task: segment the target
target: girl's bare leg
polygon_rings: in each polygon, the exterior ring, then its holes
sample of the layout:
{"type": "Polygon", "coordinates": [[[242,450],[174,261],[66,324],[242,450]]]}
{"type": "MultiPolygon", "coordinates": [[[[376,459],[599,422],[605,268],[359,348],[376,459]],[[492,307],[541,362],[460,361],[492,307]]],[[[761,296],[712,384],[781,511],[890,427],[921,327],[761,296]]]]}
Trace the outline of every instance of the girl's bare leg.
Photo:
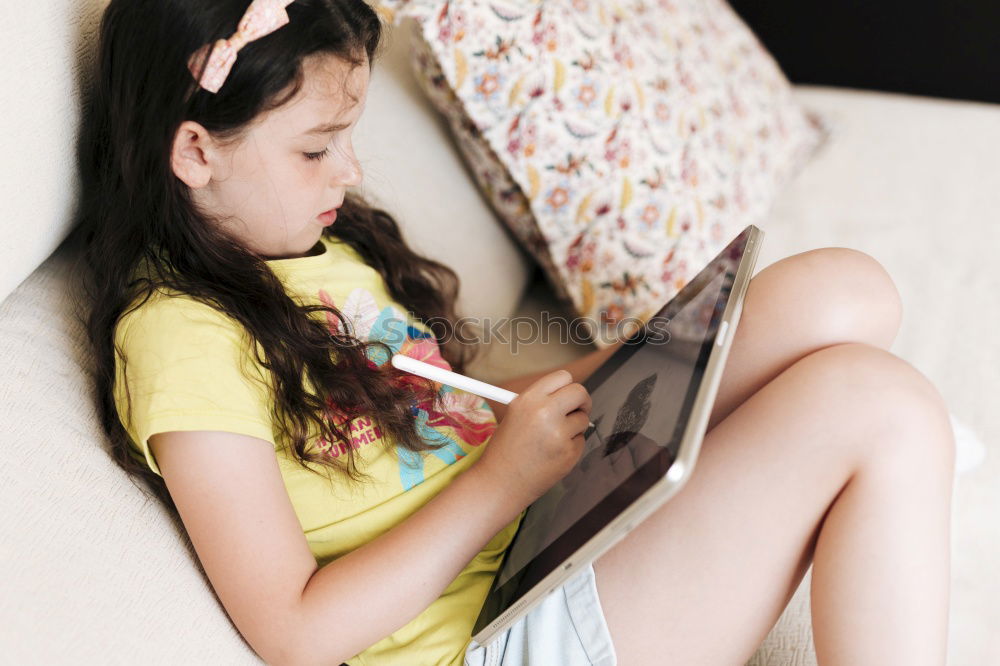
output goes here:
{"type": "Polygon", "coordinates": [[[899,312],[873,325],[871,316],[852,314],[836,293],[825,295],[830,306],[796,322],[792,308],[779,302],[794,292],[787,280],[770,279],[781,271],[812,270],[814,279],[832,266],[839,269],[836,284],[857,284],[858,274],[867,271],[868,289],[862,289],[853,307],[892,312],[894,288],[874,261],[854,251],[818,250],[781,261],[762,271],[752,282],[712,424],[693,478],[673,499],[594,563],[600,594],[621,664],[743,664],[766,636],[815,556],[812,593],[814,633],[820,664],[943,664],[947,631],[949,530],[953,443],[947,411],[935,388],[912,366],[883,350],[894,337],[899,312]],[[808,322],[869,322],[858,330],[870,343],[802,343],[810,334],[821,338],[829,331],[810,331],[808,322]],[[763,312],[773,312],[770,327],[765,326],[763,312]]]}
{"type": "Polygon", "coordinates": [[[790,256],[765,267],[750,281],[743,310],[708,427],[709,430],[751,395],[798,359],[825,346],[848,342],[862,342],[888,350],[897,334],[903,314],[899,294],[886,270],[870,255],[848,248],[821,248],[790,256]]]}

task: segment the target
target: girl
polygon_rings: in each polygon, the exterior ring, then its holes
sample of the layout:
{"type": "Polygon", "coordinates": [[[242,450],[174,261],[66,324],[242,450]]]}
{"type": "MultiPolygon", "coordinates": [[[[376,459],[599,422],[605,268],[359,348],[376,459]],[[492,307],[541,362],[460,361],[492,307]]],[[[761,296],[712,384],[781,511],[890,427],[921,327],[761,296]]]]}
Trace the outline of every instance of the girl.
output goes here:
{"type": "Polygon", "coordinates": [[[832,247],[789,257],[761,271],[752,282],[696,474],[673,500],[487,647],[470,643],[471,629],[502,557],[528,505],[569,472],[581,454],[591,401],[581,383],[615,348],[598,351],[565,366],[505,383],[521,395],[505,407],[394,370],[388,356],[401,352],[462,373],[473,349],[455,338],[457,278],[447,267],[411,252],[391,217],[348,190],[363,178],[351,145],[381,37],[379,16],[361,0],[111,0],[102,22],[98,74],[86,130],[83,234],[97,390],[103,422],[119,465],[146,480],[180,517],[219,600],[253,650],[271,664],[381,664],[741,664],[753,653],[814,561],[812,600],[817,655],[821,664],[942,664],[947,626],[952,437],[946,409],[936,389],[912,367],[888,352],[900,320],[899,294],[879,264],[860,252],[832,247]]]}

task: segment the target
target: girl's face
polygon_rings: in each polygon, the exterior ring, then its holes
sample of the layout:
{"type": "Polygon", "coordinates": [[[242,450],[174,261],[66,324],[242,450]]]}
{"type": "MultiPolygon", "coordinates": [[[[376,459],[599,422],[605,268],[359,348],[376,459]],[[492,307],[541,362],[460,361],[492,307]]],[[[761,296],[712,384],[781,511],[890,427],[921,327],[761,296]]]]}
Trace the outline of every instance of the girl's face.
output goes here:
{"type": "Polygon", "coordinates": [[[368,62],[354,68],[340,59],[326,54],[307,57],[303,63],[304,84],[295,97],[279,108],[261,115],[236,144],[222,144],[212,138],[200,124],[185,120],[177,131],[171,160],[175,175],[191,187],[197,208],[219,222],[250,251],[266,259],[301,257],[313,251],[331,215],[319,216],[342,205],[347,188],[361,184],[362,174],[351,143],[351,134],[365,106],[369,76],[368,62]]]}

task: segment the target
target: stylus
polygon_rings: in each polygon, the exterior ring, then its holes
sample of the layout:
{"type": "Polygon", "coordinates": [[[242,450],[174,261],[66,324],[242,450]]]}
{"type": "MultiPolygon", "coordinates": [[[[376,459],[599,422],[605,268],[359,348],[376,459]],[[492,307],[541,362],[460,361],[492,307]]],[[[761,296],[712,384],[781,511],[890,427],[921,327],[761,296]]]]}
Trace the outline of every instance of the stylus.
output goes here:
{"type": "MultiPolygon", "coordinates": [[[[423,362],[403,354],[394,354],[391,359],[392,365],[398,369],[430,379],[439,383],[451,386],[495,401],[502,404],[509,404],[518,394],[508,390],[423,362]]],[[[588,430],[595,428],[594,422],[588,422],[588,430]]]]}

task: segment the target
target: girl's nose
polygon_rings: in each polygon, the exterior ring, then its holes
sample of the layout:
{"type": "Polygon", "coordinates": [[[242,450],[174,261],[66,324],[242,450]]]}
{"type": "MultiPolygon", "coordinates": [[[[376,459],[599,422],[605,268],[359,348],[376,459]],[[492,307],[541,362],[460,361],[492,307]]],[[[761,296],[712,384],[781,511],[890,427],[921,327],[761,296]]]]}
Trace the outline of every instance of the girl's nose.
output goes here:
{"type": "Polygon", "coordinates": [[[352,187],[360,185],[362,181],[362,169],[352,150],[344,156],[345,160],[341,162],[332,179],[335,185],[340,186],[352,187]]]}
{"type": "Polygon", "coordinates": [[[360,185],[362,181],[362,171],[359,163],[356,159],[352,159],[349,164],[349,176],[346,184],[350,187],[354,187],[360,185]]]}

